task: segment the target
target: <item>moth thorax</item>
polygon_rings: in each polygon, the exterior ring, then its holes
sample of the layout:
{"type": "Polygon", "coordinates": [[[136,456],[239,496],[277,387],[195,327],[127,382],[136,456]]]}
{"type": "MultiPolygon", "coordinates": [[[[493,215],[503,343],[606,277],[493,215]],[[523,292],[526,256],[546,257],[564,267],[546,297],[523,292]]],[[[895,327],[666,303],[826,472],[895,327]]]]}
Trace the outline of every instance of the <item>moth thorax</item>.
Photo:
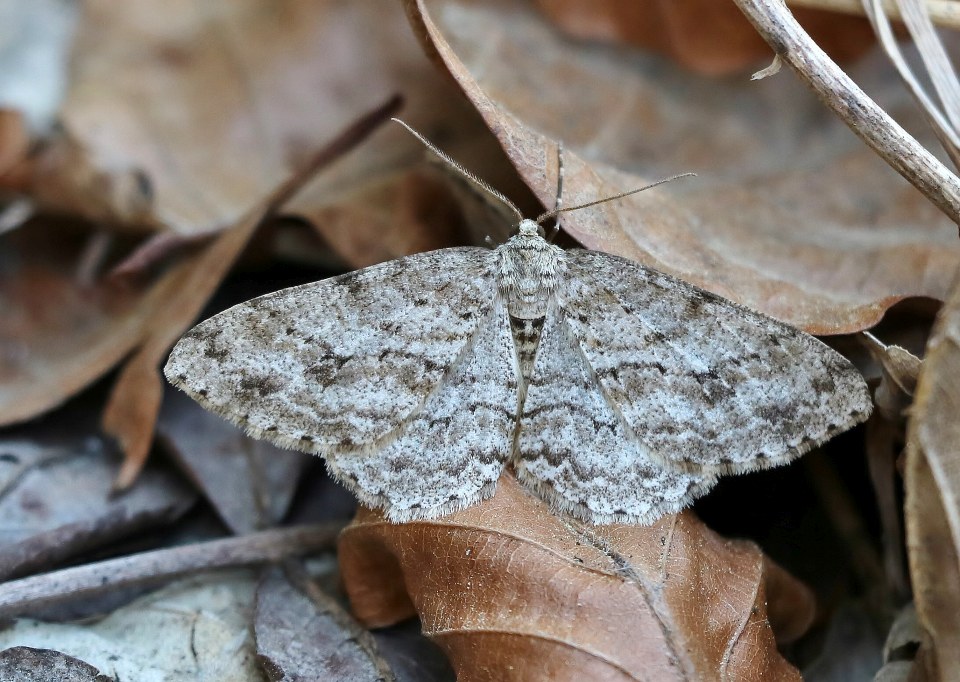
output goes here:
{"type": "Polygon", "coordinates": [[[497,249],[498,287],[507,300],[510,314],[522,319],[535,319],[544,315],[549,302],[560,283],[565,271],[565,255],[561,249],[549,243],[538,235],[522,232],[497,249]]]}

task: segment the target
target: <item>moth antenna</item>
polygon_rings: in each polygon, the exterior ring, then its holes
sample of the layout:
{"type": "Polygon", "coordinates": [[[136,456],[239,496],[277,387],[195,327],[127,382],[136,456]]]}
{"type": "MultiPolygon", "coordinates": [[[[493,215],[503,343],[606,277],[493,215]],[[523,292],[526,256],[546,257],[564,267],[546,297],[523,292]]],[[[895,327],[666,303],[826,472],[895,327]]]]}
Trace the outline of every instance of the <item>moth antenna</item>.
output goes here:
{"type": "Polygon", "coordinates": [[[501,193],[461,165],[435,146],[416,130],[399,118],[390,119],[402,126],[451,168],[458,172],[466,179],[480,189],[486,192],[508,206],[517,216],[519,220],[523,220],[524,216],[514,204],[501,193]]]}
{"type": "Polygon", "coordinates": [[[555,209],[542,214],[534,221],[539,225],[545,220],[563,212],[567,212],[597,205],[603,203],[615,200],[641,192],[684,177],[696,177],[696,173],[688,172],[679,174],[663,179],[642,187],[586,203],[569,207],[555,209]]]}
{"type": "MultiPolygon", "coordinates": [[[[562,209],[562,196],[564,180],[563,151],[563,145],[562,140],[559,140],[557,146],[558,178],[554,212],[559,213],[562,209]]],[[[556,238],[560,229],[559,219],[557,217],[548,240],[551,244],[556,238]]]]}

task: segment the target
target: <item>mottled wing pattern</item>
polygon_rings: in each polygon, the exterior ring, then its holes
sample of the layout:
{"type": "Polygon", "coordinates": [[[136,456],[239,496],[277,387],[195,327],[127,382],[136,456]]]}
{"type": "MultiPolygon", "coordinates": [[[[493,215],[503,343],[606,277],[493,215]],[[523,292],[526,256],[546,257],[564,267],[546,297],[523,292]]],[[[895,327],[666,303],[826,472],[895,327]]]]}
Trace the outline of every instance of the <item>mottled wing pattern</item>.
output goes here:
{"type": "Polygon", "coordinates": [[[490,496],[511,452],[517,408],[518,369],[505,307],[499,299],[490,314],[480,324],[463,357],[427,400],[423,408],[404,425],[393,440],[374,451],[334,454],[327,457],[327,464],[332,473],[354,491],[366,505],[383,508],[390,520],[400,522],[418,518],[431,518],[455,511],[490,496]]]}
{"type": "Polygon", "coordinates": [[[206,407],[243,426],[251,434],[285,447],[323,454],[370,449],[404,425],[417,412],[473,338],[481,319],[487,318],[496,295],[491,251],[479,248],[456,248],[409,256],[338,277],[269,294],[234,307],[196,326],[174,347],[164,371],[168,379],[206,407]]]}
{"type": "Polygon", "coordinates": [[[594,523],[628,522],[649,523],[666,514],[678,511],[711,488],[716,477],[668,469],[652,459],[646,445],[639,442],[605,397],[597,380],[561,312],[553,306],[548,312],[521,417],[518,446],[513,464],[521,481],[554,506],[583,520],[594,523]]]}
{"type": "Polygon", "coordinates": [[[688,470],[733,473],[782,464],[867,417],[872,406],[864,380],[848,361],[821,342],[786,325],[629,260],[597,252],[576,250],[568,252],[568,279],[560,298],[569,324],[608,401],[655,460],[688,470]]]}

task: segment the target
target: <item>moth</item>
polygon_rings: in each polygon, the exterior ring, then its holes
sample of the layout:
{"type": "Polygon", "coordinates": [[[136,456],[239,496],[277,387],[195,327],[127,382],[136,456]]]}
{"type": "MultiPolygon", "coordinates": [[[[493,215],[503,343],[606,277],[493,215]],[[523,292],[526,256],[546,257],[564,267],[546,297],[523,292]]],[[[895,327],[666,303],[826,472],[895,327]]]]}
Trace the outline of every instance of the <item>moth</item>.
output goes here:
{"type": "Polygon", "coordinates": [[[557,511],[594,523],[648,523],[685,507],[712,487],[719,476],[783,465],[867,417],[872,405],[864,379],[843,356],[801,331],[633,261],[588,249],[563,250],[545,239],[540,225],[550,216],[599,202],[547,212],[536,220],[526,219],[510,201],[447,157],[407,125],[408,130],[466,178],[513,209],[519,220],[515,236],[496,248],[464,247],[417,254],[321,281],[272,293],[235,306],[197,325],[176,344],[164,369],[168,379],[204,406],[243,427],[249,434],[281,446],[324,456],[328,471],[368,506],[381,508],[392,522],[441,516],[490,497],[505,466],[511,466],[520,481],[557,511]]]}

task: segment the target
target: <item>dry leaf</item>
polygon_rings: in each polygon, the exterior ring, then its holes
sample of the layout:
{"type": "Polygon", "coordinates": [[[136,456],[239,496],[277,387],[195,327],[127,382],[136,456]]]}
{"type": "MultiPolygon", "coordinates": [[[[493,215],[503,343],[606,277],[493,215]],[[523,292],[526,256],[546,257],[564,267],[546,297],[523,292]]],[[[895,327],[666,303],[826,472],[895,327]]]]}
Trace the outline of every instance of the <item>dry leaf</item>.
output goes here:
{"type": "MultiPolygon", "coordinates": [[[[568,206],[636,187],[680,171],[695,171],[699,176],[592,209],[566,213],[562,223],[586,247],[630,257],[817,334],[847,333],[874,325],[892,304],[910,295],[943,299],[960,261],[954,226],[828,113],[804,86],[787,74],[753,83],[704,80],[627,49],[611,50],[562,38],[525,7],[505,2],[472,3],[453,0],[421,0],[407,5],[417,32],[440,57],[492,129],[515,166],[544,205],[553,206],[557,183],[557,140],[564,140],[564,204],[568,206]]],[[[891,79],[882,59],[861,62],[853,74],[896,118],[908,124],[920,122],[910,100],[891,79]]]]}
{"type": "Polygon", "coordinates": [[[904,442],[905,416],[913,395],[921,368],[921,360],[902,346],[885,344],[868,331],[857,337],[880,368],[880,381],[873,393],[877,410],[866,422],[865,441],[868,467],[881,521],[885,574],[892,591],[901,599],[909,598],[910,590],[904,557],[903,525],[901,521],[902,504],[898,490],[898,477],[897,464],[904,442]]]}
{"type": "MultiPolygon", "coordinates": [[[[767,598],[790,604],[792,621],[809,622],[813,606],[810,591],[769,562],[752,543],[719,538],[687,512],[666,518],[651,526],[586,526],[553,516],[544,504],[521,488],[512,477],[503,477],[492,499],[439,520],[393,525],[373,511],[364,509],[340,537],[339,556],[343,580],[356,617],[369,626],[384,626],[418,613],[425,632],[447,651],[461,681],[550,679],[554,680],[799,679],[799,674],[779,655],[767,619],[767,598]]],[[[787,631],[801,629],[780,621],[787,631]]],[[[787,613],[777,605],[771,612],[787,613]]]]}
{"type": "Polygon", "coordinates": [[[384,632],[370,633],[352,618],[339,603],[317,585],[297,562],[286,562],[283,570],[276,568],[268,570],[258,586],[254,626],[258,655],[269,680],[361,682],[376,680],[398,682],[452,682],[453,675],[442,653],[418,632],[403,627],[384,632]]]}
{"type": "Polygon", "coordinates": [[[309,582],[301,567],[296,585],[277,567],[265,574],[258,587],[254,625],[258,657],[269,679],[276,682],[291,680],[337,680],[343,682],[394,681],[395,677],[386,661],[381,657],[371,634],[354,621],[335,600],[309,582]]]}
{"type": "MultiPolygon", "coordinates": [[[[573,0],[538,0],[537,4],[552,21],[576,38],[625,43],[665,54],[687,67],[704,74],[721,75],[742,70],[770,57],[770,49],[737,8],[731,3],[717,3],[713,0],[673,0],[668,3],[629,3],[607,0],[584,3],[573,0]]],[[[836,60],[848,61],[860,56],[874,41],[872,32],[865,20],[838,13],[797,8],[794,13],[798,20],[822,48],[836,60]]]]}
{"type": "Polygon", "coordinates": [[[100,674],[97,668],[79,659],[51,649],[36,649],[28,647],[11,647],[0,652],[0,680],[28,682],[114,682],[113,678],[100,674]]]}
{"type": "Polygon", "coordinates": [[[903,511],[899,483],[900,476],[897,464],[900,458],[904,442],[904,429],[902,424],[891,422],[875,412],[865,423],[864,444],[869,473],[881,525],[884,571],[887,583],[898,600],[909,598],[910,588],[906,565],[904,559],[906,555],[902,518],[903,511]]]}
{"type": "Polygon", "coordinates": [[[304,468],[311,458],[301,453],[281,450],[263,441],[257,441],[247,436],[238,428],[214,414],[205,410],[182,392],[169,388],[165,393],[158,425],[158,432],[166,448],[202,491],[225,524],[236,534],[244,534],[276,525],[286,513],[304,468]]]}
{"type": "Polygon", "coordinates": [[[960,280],[941,311],[929,340],[908,423],[905,510],[908,551],[917,613],[925,634],[922,659],[930,680],[946,679],[960,668],[960,579],[960,419],[960,280]]]}
{"type": "Polygon", "coordinates": [[[921,368],[921,360],[908,350],[900,346],[885,344],[868,331],[859,337],[874,359],[881,366],[881,379],[874,396],[878,410],[886,420],[896,423],[900,423],[914,393],[921,368]]]}
{"type": "Polygon", "coordinates": [[[179,581],[139,599],[94,622],[75,624],[46,623],[23,618],[0,632],[0,647],[25,646],[37,648],[53,648],[93,664],[111,680],[185,682],[200,680],[239,682],[263,682],[263,675],[257,663],[250,629],[256,581],[250,571],[222,571],[179,581]]]}
{"type": "MultiPolygon", "coordinates": [[[[136,0],[119,4],[106,0],[85,2],[73,56],[71,84],[61,112],[63,135],[53,139],[20,175],[31,193],[45,205],[126,229],[171,230],[182,235],[206,234],[233,225],[282,180],[302,164],[303,156],[335,133],[340,123],[393,93],[402,91],[408,103],[403,115],[456,150],[488,148],[486,156],[499,169],[505,164],[482,123],[455,88],[424,58],[398,6],[373,0],[289,0],[219,0],[202,5],[136,0]]],[[[329,177],[319,179],[289,209],[306,217],[363,193],[368,185],[375,193],[396,174],[422,162],[423,149],[401,130],[385,129],[370,148],[345,159],[329,177]]],[[[405,225],[378,218],[377,225],[403,248],[405,225]]],[[[338,222],[319,226],[336,248],[342,237],[338,222]]],[[[447,235],[422,231],[418,240],[436,249],[447,235]]]]}
{"type": "MultiPolygon", "coordinates": [[[[356,194],[342,197],[336,204],[309,209],[295,209],[298,214],[309,221],[316,231],[349,268],[361,268],[405,255],[433,250],[458,243],[462,220],[458,203],[446,183],[424,170],[413,170],[387,180],[379,185],[365,187],[356,194]]],[[[309,198],[299,203],[309,203],[309,198]]]]}
{"type": "Polygon", "coordinates": [[[85,248],[84,240],[51,223],[32,223],[28,229],[5,235],[0,240],[0,356],[0,426],[25,420],[55,407],[99,377],[126,355],[138,340],[141,326],[159,302],[155,290],[119,287],[108,282],[84,283],[78,272],[85,248]],[[58,249],[48,248],[55,239],[58,249]]]}

